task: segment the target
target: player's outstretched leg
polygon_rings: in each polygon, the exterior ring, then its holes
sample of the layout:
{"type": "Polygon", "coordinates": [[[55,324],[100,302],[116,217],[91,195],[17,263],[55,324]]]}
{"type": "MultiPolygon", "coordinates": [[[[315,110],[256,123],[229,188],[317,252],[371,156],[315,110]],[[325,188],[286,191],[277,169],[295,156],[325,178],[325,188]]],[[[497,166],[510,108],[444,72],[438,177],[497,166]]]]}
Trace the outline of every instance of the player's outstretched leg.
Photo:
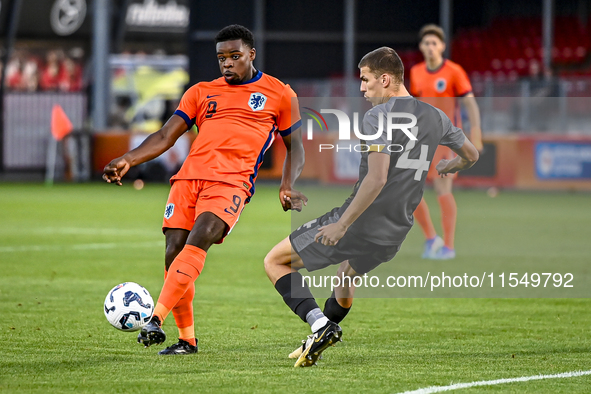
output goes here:
{"type": "MultiPolygon", "coordinates": [[[[195,285],[193,282],[185,293],[173,308],[172,312],[179,331],[179,342],[176,343],[159,352],[160,355],[192,354],[197,353],[197,340],[194,333],[193,306],[192,304],[195,292],[195,285]]],[[[189,231],[181,229],[165,229],[166,242],[165,265],[164,280],[166,281],[168,275],[168,271],[174,261],[183,249],[189,234],[189,231]]]]}
{"type": "MultiPolygon", "coordinates": [[[[333,322],[339,324],[344,318],[350,309],[350,307],[346,308],[340,305],[338,301],[334,297],[334,291],[330,298],[327,299],[323,312],[328,319],[333,322]]],[[[304,340],[302,340],[302,345],[297,347],[293,352],[288,355],[288,358],[293,359],[298,359],[302,354],[306,348],[309,344],[309,340],[315,335],[311,334],[304,340]]]]}
{"type": "MultiPolygon", "coordinates": [[[[337,299],[335,295],[335,291],[334,290],[330,297],[326,300],[323,312],[326,317],[332,322],[339,324],[345,317],[348,313],[351,307],[351,303],[347,308],[340,305],[340,302],[347,303],[348,299],[341,298],[337,299]]],[[[314,334],[310,334],[305,340],[302,340],[302,345],[298,346],[293,352],[288,355],[288,358],[294,359],[298,359],[304,352],[314,334]]],[[[352,300],[352,293],[351,295],[351,302],[352,300]]]]}
{"type": "MultiPolygon", "coordinates": [[[[341,263],[337,272],[337,276],[342,277],[342,275],[352,278],[351,282],[345,281],[333,291],[331,295],[325,302],[323,313],[329,320],[338,324],[346,317],[352,306],[353,298],[355,287],[353,284],[353,279],[356,274],[352,268],[348,263],[348,260],[341,263]]],[[[315,334],[311,334],[304,340],[302,340],[302,345],[295,349],[288,357],[294,359],[298,359],[307,347],[309,339],[315,334]]]]}
{"type": "Polygon", "coordinates": [[[321,354],[326,348],[340,340],[342,332],[338,324],[330,321],[319,308],[307,284],[297,269],[303,268],[303,263],[301,259],[292,248],[288,237],[277,245],[269,252],[264,261],[266,273],[285,302],[302,320],[310,325],[314,338],[302,354],[295,366],[310,366],[315,364],[321,354]]]}
{"type": "MultiPolygon", "coordinates": [[[[197,344],[197,339],[195,338],[193,308],[193,302],[195,291],[195,283],[192,283],[182,297],[172,309],[172,313],[179,331],[178,338],[195,347],[197,344]]],[[[183,249],[185,245],[190,232],[183,229],[172,229],[165,229],[166,242],[165,265],[165,270],[164,279],[166,281],[169,268],[183,249]]],[[[159,354],[170,354],[164,351],[159,354]]],[[[177,345],[183,343],[179,342],[177,345]]]]}
{"type": "Polygon", "coordinates": [[[153,316],[149,323],[142,328],[139,335],[137,339],[138,343],[142,343],[146,348],[154,344],[159,344],[163,343],[166,339],[166,335],[161,326],[162,324],[158,316],[153,316]]]}
{"type": "Polygon", "coordinates": [[[324,350],[331,346],[333,346],[338,342],[342,341],[342,331],[340,326],[334,322],[329,321],[321,328],[312,335],[308,337],[303,351],[296,361],[293,367],[307,367],[315,365],[324,350]]]}
{"type": "Polygon", "coordinates": [[[216,216],[208,211],[199,216],[192,229],[182,250],[177,254],[169,268],[163,287],[155,307],[153,319],[142,329],[138,338],[138,342],[142,343],[147,347],[153,344],[163,343],[166,337],[161,327],[163,321],[191,286],[200,274],[203,268],[208,248],[223,237],[226,224],[216,216]]]}
{"type": "Polygon", "coordinates": [[[198,347],[197,345],[198,339],[195,339],[195,345],[193,345],[187,341],[179,338],[179,341],[163,350],[158,353],[160,355],[184,355],[193,354],[198,352],[198,347]]]}

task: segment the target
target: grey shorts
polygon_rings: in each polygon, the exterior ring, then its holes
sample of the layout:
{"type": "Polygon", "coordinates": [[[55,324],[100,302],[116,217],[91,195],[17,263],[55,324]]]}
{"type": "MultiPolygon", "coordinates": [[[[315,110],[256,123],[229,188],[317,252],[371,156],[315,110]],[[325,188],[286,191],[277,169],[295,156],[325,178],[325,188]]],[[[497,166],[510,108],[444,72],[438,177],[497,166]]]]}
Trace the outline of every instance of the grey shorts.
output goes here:
{"type": "Polygon", "coordinates": [[[331,265],[337,265],[346,260],[358,274],[366,274],[381,264],[394,258],[400,248],[400,245],[380,245],[372,243],[349,232],[345,233],[344,237],[334,246],[326,246],[313,240],[318,232],[318,228],[338,221],[340,208],[337,207],[322,216],[303,225],[290,234],[289,238],[293,248],[302,260],[306,269],[312,271],[324,268],[331,265]]]}

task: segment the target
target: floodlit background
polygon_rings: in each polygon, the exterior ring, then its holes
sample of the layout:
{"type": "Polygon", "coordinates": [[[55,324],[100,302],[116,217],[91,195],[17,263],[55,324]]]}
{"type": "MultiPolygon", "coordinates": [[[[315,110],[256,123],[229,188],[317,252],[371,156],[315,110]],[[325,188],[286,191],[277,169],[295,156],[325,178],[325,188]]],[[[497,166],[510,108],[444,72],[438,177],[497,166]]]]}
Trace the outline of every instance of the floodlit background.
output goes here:
{"type": "MultiPolygon", "coordinates": [[[[0,130],[0,180],[41,180],[46,175],[50,153],[57,148],[55,180],[82,182],[97,178],[106,162],[136,145],[169,118],[185,89],[194,83],[219,77],[212,38],[219,29],[230,23],[244,24],[255,33],[257,54],[256,67],[291,84],[300,97],[358,97],[357,62],[367,52],[385,44],[398,50],[407,71],[423,59],[417,47],[417,32],[425,23],[438,23],[447,31],[447,56],[464,67],[470,77],[482,114],[482,125],[487,149],[480,163],[458,181],[463,186],[553,190],[589,189],[590,172],[588,158],[573,159],[581,170],[546,177],[534,170],[542,165],[540,156],[535,154],[541,140],[568,144],[566,148],[587,149],[591,127],[588,97],[591,93],[591,6],[586,0],[538,0],[483,2],[442,0],[404,1],[307,1],[287,2],[258,0],[235,2],[221,10],[215,2],[175,0],[66,1],[12,0],[1,3],[3,103],[0,130]],[[75,132],[56,147],[51,144],[50,117],[53,105],[60,104],[73,125],[75,132]],[[520,153],[508,167],[505,158],[517,149],[520,153]]],[[[195,134],[187,134],[175,149],[176,153],[157,160],[131,175],[164,182],[176,170],[186,154],[195,134]]],[[[269,150],[260,178],[277,178],[281,169],[280,146],[269,150]]],[[[316,181],[340,180],[338,167],[330,175],[307,171],[305,177],[316,181]]],[[[549,149],[544,158],[548,163],[561,154],[549,149]]]]}

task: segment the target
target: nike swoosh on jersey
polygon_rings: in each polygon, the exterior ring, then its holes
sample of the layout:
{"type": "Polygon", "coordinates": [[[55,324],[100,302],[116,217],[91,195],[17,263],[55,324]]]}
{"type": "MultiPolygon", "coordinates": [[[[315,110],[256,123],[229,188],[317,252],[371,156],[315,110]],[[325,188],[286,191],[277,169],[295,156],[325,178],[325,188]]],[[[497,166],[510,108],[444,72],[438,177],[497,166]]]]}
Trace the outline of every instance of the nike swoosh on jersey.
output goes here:
{"type": "Polygon", "coordinates": [[[191,276],[190,275],[180,271],[177,269],[177,273],[179,273],[187,276],[191,278],[193,277],[191,276]]]}
{"type": "Polygon", "coordinates": [[[207,97],[207,99],[219,96],[221,96],[221,94],[216,94],[218,95],[209,95],[205,96],[207,97]]]}

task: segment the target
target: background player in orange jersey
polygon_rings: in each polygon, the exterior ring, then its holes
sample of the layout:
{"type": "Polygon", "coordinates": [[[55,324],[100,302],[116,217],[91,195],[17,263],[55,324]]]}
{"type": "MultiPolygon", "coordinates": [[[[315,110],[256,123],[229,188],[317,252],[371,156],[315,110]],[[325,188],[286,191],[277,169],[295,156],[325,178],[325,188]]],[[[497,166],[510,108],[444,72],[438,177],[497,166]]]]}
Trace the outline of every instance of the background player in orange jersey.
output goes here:
{"type": "Polygon", "coordinates": [[[301,171],[304,163],[304,154],[300,131],[301,120],[295,94],[291,88],[280,81],[255,69],[253,64],[256,54],[253,35],[245,26],[231,25],[221,30],[215,37],[217,56],[222,77],[210,82],[201,82],[187,89],[176,112],[161,129],[148,137],[139,147],[112,161],[105,167],[103,177],[107,182],[121,185],[121,179],[131,167],[155,158],[174,145],[175,141],[196,123],[199,133],[181,169],[171,180],[172,185],[164,215],[163,230],[166,240],[165,267],[165,281],[151,320],[140,332],[137,341],[147,346],[164,343],[166,336],[160,325],[172,310],[179,331],[179,341],[159,353],[164,355],[197,353],[197,341],[195,337],[193,313],[194,283],[202,270],[208,249],[213,243],[221,243],[238,220],[241,212],[254,193],[254,185],[265,151],[269,148],[277,134],[281,135],[287,149],[279,195],[284,210],[299,209],[308,201],[304,195],[292,189],[293,183],[301,171]]]}
{"type": "MultiPolygon", "coordinates": [[[[471,85],[466,73],[461,66],[443,57],[446,46],[444,32],[439,26],[431,24],[423,27],[419,34],[419,47],[424,57],[425,61],[413,66],[410,71],[410,94],[444,111],[456,127],[462,128],[458,101],[462,102],[466,108],[470,124],[470,137],[471,141],[478,151],[482,151],[481,126],[479,109],[473,94],[471,85]]],[[[417,208],[414,215],[421,227],[426,238],[424,250],[422,257],[432,259],[450,259],[455,258],[454,240],[457,215],[457,208],[455,200],[452,194],[452,183],[456,174],[439,177],[433,164],[428,172],[428,179],[432,180],[441,211],[443,239],[438,236],[434,227],[427,204],[423,198],[417,208]]],[[[451,159],[455,156],[451,150],[444,146],[439,146],[432,163],[437,163],[443,159],[451,159]]]]}

